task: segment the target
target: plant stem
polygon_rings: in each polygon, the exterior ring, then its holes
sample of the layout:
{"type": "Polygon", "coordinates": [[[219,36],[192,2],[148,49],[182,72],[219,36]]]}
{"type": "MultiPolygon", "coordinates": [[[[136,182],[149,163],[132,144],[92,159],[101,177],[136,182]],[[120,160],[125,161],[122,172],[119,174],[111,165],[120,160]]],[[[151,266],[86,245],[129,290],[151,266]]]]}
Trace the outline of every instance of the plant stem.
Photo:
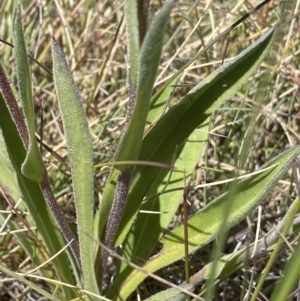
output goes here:
{"type": "MultiPolygon", "coordinates": [[[[111,248],[120,224],[124,211],[126,204],[127,197],[129,189],[130,182],[132,171],[132,167],[118,173],[118,181],[115,196],[110,214],[108,220],[105,237],[105,245],[109,248],[111,248]]],[[[103,277],[107,265],[108,253],[104,248],[101,252],[102,264],[102,277],[103,277]]]]}

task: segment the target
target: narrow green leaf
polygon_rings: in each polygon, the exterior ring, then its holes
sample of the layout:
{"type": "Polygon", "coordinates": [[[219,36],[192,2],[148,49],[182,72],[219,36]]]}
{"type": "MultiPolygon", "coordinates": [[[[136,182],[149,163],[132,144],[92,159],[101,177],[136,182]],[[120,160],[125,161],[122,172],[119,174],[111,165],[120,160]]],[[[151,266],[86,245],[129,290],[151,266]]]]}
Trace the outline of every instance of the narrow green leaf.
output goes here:
{"type": "MultiPolygon", "coordinates": [[[[172,157],[178,147],[184,144],[186,140],[193,131],[207,121],[209,117],[214,111],[246,82],[259,65],[269,50],[273,41],[274,27],[253,44],[234,59],[219,69],[214,72],[206,78],[186,95],[182,100],[158,120],[144,138],[138,160],[158,162],[168,162],[172,157]]],[[[141,166],[137,166],[132,186],[124,213],[117,236],[116,242],[119,243],[123,241],[131,226],[141,205],[142,200],[154,179],[159,171],[158,168],[141,166]]]]}
{"type": "MultiPolygon", "coordinates": [[[[295,147],[280,155],[279,157],[270,161],[263,167],[268,167],[278,163],[278,166],[250,178],[237,184],[237,188],[233,197],[229,192],[208,205],[190,219],[188,223],[189,229],[189,242],[192,251],[194,245],[197,249],[201,243],[207,239],[211,240],[217,234],[223,222],[224,221],[220,218],[223,214],[224,208],[228,203],[230,198],[232,197],[231,210],[226,221],[226,226],[228,230],[234,225],[239,223],[243,219],[258,206],[270,190],[270,188],[275,186],[277,183],[279,178],[283,176],[291,165],[295,157],[298,154],[299,148],[295,147]]],[[[183,226],[180,226],[164,237],[164,249],[171,249],[184,242],[183,237],[183,226]]]]}
{"type": "Polygon", "coordinates": [[[67,139],[67,144],[71,165],[72,176],[78,226],[78,232],[81,256],[82,268],[86,290],[99,295],[94,269],[94,261],[93,257],[94,249],[94,242],[90,235],[93,231],[93,154],[92,143],[88,125],[78,90],[68,66],[63,52],[58,43],[53,38],[52,47],[53,70],[55,85],[59,101],[59,105],[65,132],[67,139]]]}
{"type": "Polygon", "coordinates": [[[226,100],[242,86],[249,78],[257,68],[268,52],[272,44],[273,40],[274,28],[269,31],[252,45],[235,58],[208,76],[188,93],[178,104],[173,107],[163,116],[158,121],[144,138],[139,158],[146,158],[151,161],[163,162],[171,157],[177,147],[183,144],[191,133],[203,122],[226,100]]]}
{"type": "MultiPolygon", "coordinates": [[[[226,210],[229,200],[231,203],[231,210],[227,217],[225,228],[229,229],[237,224],[256,208],[264,199],[271,190],[284,175],[300,152],[300,147],[296,146],[286,151],[267,163],[263,168],[272,167],[272,168],[238,183],[235,188],[235,195],[228,193],[223,195],[211,203],[189,219],[188,223],[189,239],[189,252],[191,253],[213,240],[224,225],[224,221],[220,218],[226,210]]],[[[149,272],[154,272],[180,259],[184,256],[184,250],[183,245],[184,241],[183,226],[179,226],[164,237],[164,245],[162,250],[145,264],[143,268],[149,272]]],[[[145,274],[138,271],[134,271],[124,284],[120,293],[120,298],[126,299],[131,293],[145,277],[145,274]]]]}
{"type": "Polygon", "coordinates": [[[125,0],[125,13],[127,29],[127,50],[130,69],[128,71],[130,80],[133,85],[136,85],[137,81],[138,67],[138,61],[140,44],[139,39],[139,35],[138,28],[139,30],[138,17],[138,9],[136,0],[125,0]]]}
{"type": "MultiPolygon", "coordinates": [[[[139,152],[145,126],[154,84],[163,45],[163,38],[165,29],[169,16],[174,5],[173,1],[166,3],[153,19],[148,32],[147,33],[141,48],[139,59],[137,83],[136,102],[132,116],[120,140],[115,157],[115,161],[129,161],[136,160],[139,152]]],[[[130,166],[117,166],[116,168],[120,170],[124,170],[130,166]]]]}
{"type": "Polygon", "coordinates": [[[22,168],[22,172],[25,176],[34,181],[40,183],[46,171],[42,159],[35,137],[35,119],[33,107],[33,103],[30,71],[22,28],[20,6],[18,5],[15,12],[14,17],[13,29],[14,47],[16,70],[19,93],[27,125],[29,137],[29,143],[26,158],[23,163],[22,168]]]}
{"type": "MultiPolygon", "coordinates": [[[[40,234],[51,256],[57,254],[65,245],[65,241],[60,231],[57,226],[52,214],[50,211],[40,187],[36,182],[30,180],[21,173],[21,166],[26,156],[26,150],[15,125],[8,110],[1,93],[0,94],[0,127],[2,131],[6,147],[13,167],[16,174],[19,188],[25,203],[30,213],[31,218],[33,219],[40,234]]],[[[62,253],[53,259],[54,266],[58,272],[60,277],[63,281],[74,285],[74,279],[69,267],[69,261],[66,253],[62,253]]],[[[75,298],[74,293],[71,289],[64,287],[65,294],[66,298],[75,298]]]]}

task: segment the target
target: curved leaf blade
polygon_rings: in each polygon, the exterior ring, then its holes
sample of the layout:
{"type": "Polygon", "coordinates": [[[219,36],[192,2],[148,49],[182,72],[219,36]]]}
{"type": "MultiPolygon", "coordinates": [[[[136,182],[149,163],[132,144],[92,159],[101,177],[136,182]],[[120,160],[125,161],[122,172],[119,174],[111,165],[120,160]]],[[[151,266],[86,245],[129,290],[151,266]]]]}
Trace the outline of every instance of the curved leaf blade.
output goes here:
{"type": "MultiPolygon", "coordinates": [[[[275,28],[273,28],[233,60],[211,74],[185,96],[182,100],[159,119],[144,138],[138,160],[158,162],[168,162],[178,147],[184,144],[189,135],[199,126],[204,123],[215,110],[245,83],[257,68],[268,52],[273,42],[275,28]]],[[[158,168],[153,168],[142,166],[137,166],[136,172],[123,217],[120,226],[115,245],[121,244],[130,229],[138,211],[142,200],[159,170],[158,168]]]]}
{"type": "MultiPolygon", "coordinates": [[[[276,184],[281,177],[287,172],[294,160],[300,153],[300,147],[296,146],[286,151],[267,163],[264,167],[272,167],[272,168],[238,183],[235,188],[235,195],[228,193],[223,195],[211,203],[188,220],[189,242],[189,252],[191,253],[213,240],[224,225],[222,218],[229,201],[231,205],[231,210],[228,215],[225,228],[229,229],[238,223],[257,207],[276,184]]],[[[184,257],[184,246],[183,248],[184,237],[183,226],[179,226],[164,237],[164,245],[161,251],[147,262],[143,268],[149,272],[154,272],[184,257]]],[[[120,293],[121,298],[126,299],[137,286],[146,277],[145,274],[139,271],[134,271],[124,284],[120,293]]]]}
{"type": "Polygon", "coordinates": [[[59,101],[59,105],[65,132],[67,139],[67,144],[71,165],[72,177],[77,216],[81,260],[85,286],[88,291],[99,294],[94,269],[94,261],[93,257],[94,249],[94,242],[89,235],[93,230],[93,173],[93,159],[92,161],[93,152],[92,143],[87,121],[81,101],[79,93],[69,68],[63,52],[58,43],[53,38],[52,47],[53,70],[55,85],[59,101]]]}
{"type": "MultiPolygon", "coordinates": [[[[169,1],[161,9],[154,18],[146,35],[140,51],[138,70],[137,83],[136,102],[132,116],[120,140],[115,156],[115,161],[131,161],[137,158],[140,148],[148,112],[153,88],[162,50],[164,33],[169,16],[174,6],[174,1],[169,1]]],[[[116,166],[117,169],[124,170],[130,166],[116,166]]]]}
{"type": "MultiPolygon", "coordinates": [[[[52,214],[47,204],[44,196],[41,190],[40,185],[24,176],[21,170],[22,163],[26,156],[26,150],[8,109],[0,92],[0,126],[3,133],[4,140],[10,160],[16,174],[18,184],[20,191],[32,218],[49,252],[52,256],[58,253],[65,245],[65,241],[60,231],[57,226],[52,214]]],[[[63,281],[67,282],[75,285],[73,276],[69,268],[69,262],[66,253],[61,253],[60,255],[55,257],[53,260],[54,265],[63,281]]],[[[74,294],[72,290],[64,287],[65,293],[67,298],[74,298],[74,294]]]]}
{"type": "Polygon", "coordinates": [[[130,79],[133,84],[136,85],[138,70],[138,61],[140,45],[138,27],[139,29],[138,18],[138,12],[137,1],[133,0],[126,0],[125,3],[125,12],[127,28],[127,43],[128,47],[127,51],[128,55],[130,70],[129,69],[130,75],[130,79]]]}
{"type": "Polygon", "coordinates": [[[35,119],[33,107],[33,103],[30,71],[22,28],[20,7],[18,4],[14,16],[13,32],[14,44],[14,49],[16,68],[18,87],[27,126],[29,135],[29,143],[26,157],[22,166],[22,173],[27,177],[33,181],[40,183],[46,171],[35,137],[35,119]]]}

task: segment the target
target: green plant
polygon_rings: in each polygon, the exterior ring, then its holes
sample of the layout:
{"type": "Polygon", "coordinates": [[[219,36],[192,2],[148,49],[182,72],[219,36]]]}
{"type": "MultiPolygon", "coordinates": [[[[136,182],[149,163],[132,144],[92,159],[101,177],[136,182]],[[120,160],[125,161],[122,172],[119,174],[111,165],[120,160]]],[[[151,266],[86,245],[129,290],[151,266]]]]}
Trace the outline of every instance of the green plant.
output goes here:
{"type": "MultiPolygon", "coordinates": [[[[219,259],[226,232],[253,212],[291,167],[300,150],[298,146],[290,148],[266,163],[260,171],[240,181],[236,178],[231,188],[188,219],[184,224],[166,232],[180,204],[182,191],[176,189],[186,178],[190,179],[197,161],[207,143],[211,117],[228,99],[248,82],[272,48],[280,24],[273,27],[233,59],[210,74],[174,104],[168,102],[176,84],[189,65],[211,47],[213,42],[202,50],[153,94],[156,77],[164,46],[164,37],[169,17],[177,1],[167,1],[153,18],[148,29],[148,2],[128,0],[125,4],[125,19],[127,27],[128,61],[129,66],[127,80],[129,100],[124,130],[117,147],[99,209],[93,217],[93,145],[80,95],[59,43],[53,38],[52,45],[53,76],[65,133],[70,163],[77,220],[77,231],[69,225],[56,202],[36,140],[31,78],[21,22],[20,6],[16,8],[13,27],[14,47],[18,93],[22,103],[24,118],[21,113],[2,66],[0,70],[0,80],[1,172],[1,187],[7,199],[11,198],[16,203],[21,196],[24,202],[22,210],[29,210],[28,229],[36,225],[37,233],[31,233],[34,243],[24,234],[16,234],[17,239],[35,264],[40,265],[51,256],[55,272],[45,268],[41,270],[49,280],[53,272],[62,283],[56,295],[46,295],[51,300],[69,300],[80,296],[79,290],[93,300],[101,299],[101,294],[115,300],[127,299],[145,277],[169,265],[194,252],[216,239],[219,243],[215,253],[215,259],[219,259]],[[113,286],[106,288],[103,284],[109,255],[117,256],[110,249],[121,245],[123,251],[113,286]],[[163,247],[155,256],[150,257],[159,240],[163,240],[163,247]],[[163,213],[144,215],[141,211],[163,213]],[[33,244],[39,245],[37,254],[33,244]]],[[[208,278],[207,300],[213,292],[213,280],[237,270],[248,251],[259,252],[252,246],[207,264],[201,274],[186,278],[188,282],[152,297],[156,300],[166,300],[170,298],[184,300],[187,294],[201,298],[193,293],[196,285],[208,278]]],[[[295,200],[291,216],[287,215],[290,224],[299,206],[295,200]]],[[[238,167],[242,167],[245,158],[242,152],[238,159],[238,167]]],[[[10,229],[17,229],[16,221],[9,220],[10,229]]],[[[0,266],[3,273],[13,274],[0,266]]],[[[27,282],[16,274],[16,279],[27,282]]],[[[239,24],[235,24],[220,37],[239,24]]],[[[97,163],[94,168],[98,168],[102,165],[97,163]]],[[[38,289],[33,283],[32,289],[38,289]]],[[[48,294],[40,289],[41,294],[48,294]]]]}

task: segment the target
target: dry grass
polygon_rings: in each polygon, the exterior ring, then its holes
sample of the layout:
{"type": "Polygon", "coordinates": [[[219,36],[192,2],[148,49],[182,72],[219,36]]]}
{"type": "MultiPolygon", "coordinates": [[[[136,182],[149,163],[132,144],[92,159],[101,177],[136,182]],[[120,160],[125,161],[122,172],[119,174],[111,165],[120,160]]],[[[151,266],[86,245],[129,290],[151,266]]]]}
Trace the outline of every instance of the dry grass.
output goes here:
{"type": "MultiPolygon", "coordinates": [[[[23,24],[27,41],[28,52],[51,71],[50,37],[54,36],[63,47],[85,105],[93,139],[95,155],[95,164],[110,161],[123,126],[127,99],[126,74],[126,28],[123,18],[123,1],[38,1],[27,0],[23,10],[23,24]]],[[[299,89],[300,85],[299,66],[299,1],[286,1],[286,19],[282,32],[282,40],[277,42],[276,51],[262,66],[260,72],[272,73],[272,79],[268,86],[259,86],[253,77],[253,84],[232,97],[222,108],[215,113],[211,127],[211,137],[204,156],[200,160],[191,185],[210,183],[235,176],[239,149],[245,142],[250,143],[250,149],[241,168],[246,172],[255,170],[276,153],[288,147],[299,144],[299,89]],[[243,141],[251,124],[252,128],[251,141],[243,141]],[[261,90],[263,98],[256,92],[261,90]]],[[[161,86],[168,78],[194,56],[198,51],[259,2],[246,0],[240,1],[208,1],[201,0],[180,2],[172,14],[166,34],[166,45],[157,79],[157,87],[161,86]]],[[[51,175],[53,189],[66,214],[73,220],[74,213],[71,190],[71,180],[64,137],[51,75],[32,61],[33,87],[38,128],[38,133],[47,147],[43,147],[43,158],[51,175]]],[[[279,20],[282,9],[281,1],[271,1],[208,50],[206,54],[195,61],[185,72],[174,94],[173,103],[179,100],[187,91],[224,62],[232,58],[249,45],[279,20]]],[[[278,186],[263,204],[260,211],[256,211],[245,222],[231,230],[224,252],[231,252],[240,244],[245,245],[254,241],[258,225],[260,237],[276,224],[296,195],[290,173],[278,186]],[[232,236],[242,234],[238,239],[232,236]]],[[[265,264],[267,256],[263,256],[217,284],[215,300],[240,300],[246,295],[248,288],[254,285],[265,264]]],[[[0,259],[2,264],[17,272],[29,269],[31,265],[18,243],[11,234],[1,235],[0,259]]],[[[0,300],[43,300],[29,293],[21,294],[25,287],[13,281],[4,281],[1,275],[0,300]]],[[[226,189],[225,185],[209,186],[204,189],[196,190],[190,194],[191,213],[213,199],[226,189]]],[[[0,4],[0,39],[12,43],[12,23],[13,1],[7,0],[0,4]]],[[[289,249],[285,245],[260,295],[261,300],[267,300],[289,255],[289,249]]],[[[0,57],[14,88],[15,81],[12,51],[10,46],[0,43],[0,57]]],[[[191,272],[196,272],[209,261],[212,245],[208,245],[191,258],[191,272]]],[[[180,284],[184,279],[182,263],[177,263],[159,273],[166,279],[180,284]]],[[[97,203],[109,171],[108,167],[95,171],[95,202],[97,203]]],[[[148,280],[141,287],[139,293],[142,299],[163,288],[159,283],[148,280]]],[[[150,16],[162,5],[154,0],[150,8],[150,16]]],[[[173,219],[175,224],[180,222],[180,214],[173,219]]]]}

